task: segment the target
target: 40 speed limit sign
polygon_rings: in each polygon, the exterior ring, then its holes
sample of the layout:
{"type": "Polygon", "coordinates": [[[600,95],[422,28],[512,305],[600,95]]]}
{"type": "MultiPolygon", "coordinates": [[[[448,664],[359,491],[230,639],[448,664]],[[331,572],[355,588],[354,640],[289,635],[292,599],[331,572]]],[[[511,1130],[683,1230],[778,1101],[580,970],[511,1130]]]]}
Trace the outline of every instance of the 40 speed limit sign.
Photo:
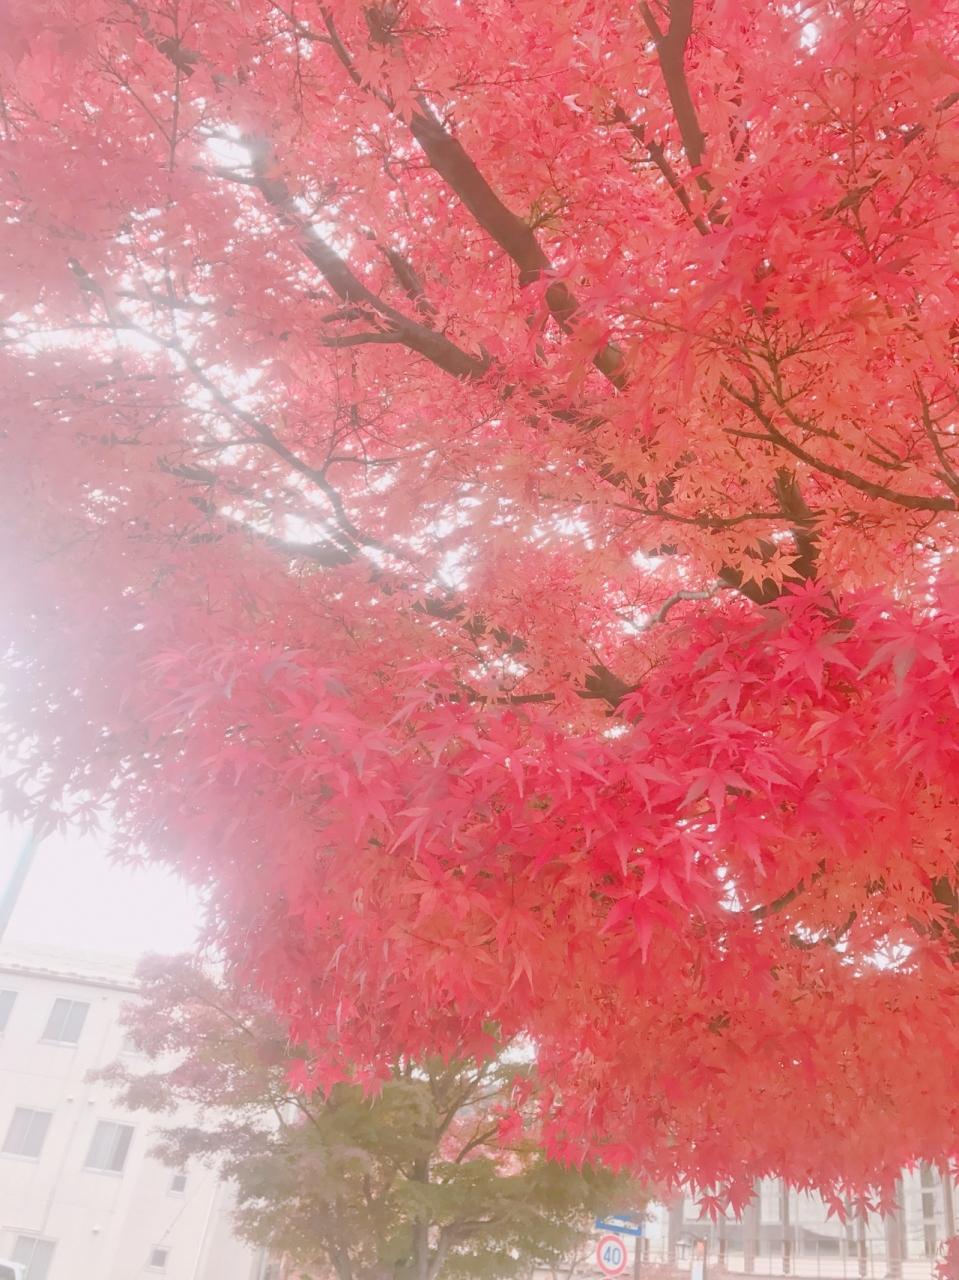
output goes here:
{"type": "Polygon", "coordinates": [[[596,1248],[596,1259],[599,1267],[606,1276],[618,1276],[625,1270],[627,1263],[627,1252],[623,1240],[614,1235],[604,1235],[598,1240],[596,1248]]]}

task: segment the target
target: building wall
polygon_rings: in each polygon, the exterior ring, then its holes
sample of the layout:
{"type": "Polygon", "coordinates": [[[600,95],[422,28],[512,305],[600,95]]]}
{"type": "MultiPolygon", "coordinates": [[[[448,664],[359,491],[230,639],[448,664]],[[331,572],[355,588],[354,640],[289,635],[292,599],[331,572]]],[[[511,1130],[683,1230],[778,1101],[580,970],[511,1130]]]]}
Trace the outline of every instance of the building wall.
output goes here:
{"type": "MultiPolygon", "coordinates": [[[[0,1146],[6,1144],[15,1107],[52,1113],[41,1151],[36,1157],[0,1152],[0,1257],[21,1260],[25,1236],[55,1242],[46,1275],[39,1255],[27,1280],[160,1280],[258,1280],[263,1261],[234,1237],[230,1228],[231,1192],[208,1167],[190,1165],[182,1191],[174,1183],[174,1172],[149,1155],[156,1120],[145,1113],[124,1113],[113,1100],[108,1085],[87,1080],[90,1072],[114,1062],[124,1047],[119,1011],[136,994],[130,975],[88,962],[10,955],[0,958],[0,989],[17,993],[0,1038],[0,1146]],[[134,1126],[121,1172],[87,1168],[95,1131],[100,1120],[134,1126]],[[42,1041],[53,1004],[60,997],[89,1005],[76,1045],[42,1041]]],[[[167,1123],[183,1117],[163,1117],[167,1123]]]]}
{"type": "Polygon", "coordinates": [[[784,1190],[779,1179],[764,1179],[757,1183],[755,1199],[740,1220],[730,1215],[722,1225],[702,1218],[696,1201],[691,1197],[651,1209],[647,1233],[651,1258],[664,1261],[688,1262],[693,1240],[707,1239],[711,1258],[723,1253],[733,1270],[750,1270],[752,1257],[757,1273],[765,1271],[769,1262],[781,1268],[783,1251],[795,1261],[813,1259],[821,1275],[835,1274],[834,1261],[855,1265],[860,1253],[869,1260],[868,1274],[874,1274],[873,1260],[882,1260],[882,1274],[898,1274],[902,1264],[913,1264],[912,1269],[927,1275],[944,1241],[951,1235],[955,1225],[954,1188],[938,1169],[925,1166],[903,1171],[898,1190],[898,1211],[893,1215],[868,1214],[861,1220],[850,1213],[844,1224],[817,1195],[789,1190],[788,1221],[784,1223],[784,1190]]]}

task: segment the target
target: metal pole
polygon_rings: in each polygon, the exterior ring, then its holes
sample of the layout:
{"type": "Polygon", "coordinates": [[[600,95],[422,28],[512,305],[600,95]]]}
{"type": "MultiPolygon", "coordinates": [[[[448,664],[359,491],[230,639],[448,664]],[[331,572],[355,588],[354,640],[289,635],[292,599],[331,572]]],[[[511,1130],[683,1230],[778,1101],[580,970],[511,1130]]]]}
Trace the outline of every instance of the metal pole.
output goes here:
{"type": "Polygon", "coordinates": [[[885,1239],[886,1247],[886,1276],[891,1280],[901,1280],[903,1255],[902,1226],[897,1204],[892,1212],[884,1216],[885,1239]]]}
{"type": "Polygon", "coordinates": [[[682,1230],[684,1217],[684,1197],[678,1196],[669,1204],[668,1216],[667,1261],[670,1266],[676,1266],[677,1247],[682,1230]]]}
{"type": "Polygon", "coordinates": [[[760,1250],[760,1228],[761,1212],[760,1183],[754,1183],[752,1195],[744,1210],[742,1222],[743,1244],[743,1270],[748,1275],[755,1273],[756,1257],[760,1250]]]}
{"type": "Polygon", "coordinates": [[[717,1259],[719,1268],[724,1271],[726,1267],[727,1241],[725,1210],[721,1211],[717,1224],[717,1238],[718,1254],[717,1259]]]}
{"type": "Polygon", "coordinates": [[[947,1239],[956,1234],[956,1227],[952,1183],[952,1179],[948,1163],[941,1166],[941,1181],[945,1235],[947,1239]]]}
{"type": "Polygon", "coordinates": [[[39,847],[41,840],[37,824],[36,824],[22,846],[9,881],[0,900],[0,942],[4,937],[39,847]]]}

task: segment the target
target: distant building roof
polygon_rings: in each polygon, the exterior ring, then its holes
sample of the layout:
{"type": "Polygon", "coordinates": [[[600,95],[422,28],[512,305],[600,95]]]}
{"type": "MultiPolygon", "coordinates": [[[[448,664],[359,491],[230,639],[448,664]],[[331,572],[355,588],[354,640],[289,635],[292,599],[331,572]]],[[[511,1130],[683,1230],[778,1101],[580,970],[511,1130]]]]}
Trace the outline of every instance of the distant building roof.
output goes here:
{"type": "Polygon", "coordinates": [[[129,957],[16,943],[10,943],[0,947],[0,973],[18,973],[107,987],[124,991],[135,991],[138,985],[135,976],[138,960],[129,957]]]}

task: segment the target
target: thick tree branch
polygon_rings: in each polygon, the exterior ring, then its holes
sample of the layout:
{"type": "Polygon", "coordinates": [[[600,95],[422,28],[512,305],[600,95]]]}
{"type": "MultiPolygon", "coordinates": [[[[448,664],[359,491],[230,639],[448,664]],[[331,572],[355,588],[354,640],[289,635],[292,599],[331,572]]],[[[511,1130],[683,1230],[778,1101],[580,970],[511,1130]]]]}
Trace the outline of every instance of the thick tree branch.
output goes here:
{"type": "Polygon", "coordinates": [[[359,279],[344,260],[312,227],[306,226],[297,211],[285,183],[271,169],[272,157],[269,145],[263,139],[250,139],[246,141],[252,153],[253,183],[287,226],[296,232],[300,250],[318,269],[332,289],[344,303],[364,304],[386,322],[389,333],[380,338],[365,341],[398,342],[424,357],[444,371],[462,379],[476,379],[484,376],[488,368],[486,357],[470,355],[434,329],[412,319],[385,302],[359,279]]]}
{"type": "Polygon", "coordinates": [[[803,580],[812,579],[815,575],[818,557],[819,540],[816,530],[817,522],[815,514],[805,501],[793,471],[782,466],[777,472],[774,484],[774,489],[783,513],[790,521],[793,538],[797,552],[793,567],[797,577],[803,580]]]}
{"type": "Polygon", "coordinates": [[[436,310],[426,296],[424,285],[415,270],[403,255],[388,246],[382,245],[376,242],[379,250],[389,263],[395,277],[406,294],[415,305],[419,312],[430,319],[435,316],[436,310]]]}
{"type": "Polygon", "coordinates": [[[647,625],[649,627],[660,624],[665,621],[672,609],[682,602],[700,602],[711,598],[715,595],[715,591],[709,590],[680,590],[675,592],[666,599],[657,611],[650,619],[647,625]]]}
{"type": "MultiPolygon", "coordinates": [[[[693,0],[671,0],[669,25],[665,33],[659,26],[648,4],[643,0],[639,7],[645,23],[653,39],[664,81],[687,158],[693,169],[700,170],[704,157],[706,140],[698,119],[685,71],[685,52],[692,30],[693,0]]],[[[701,172],[695,179],[705,195],[711,193],[711,184],[701,172]]]]}
{"type": "MultiPolygon", "coordinates": [[[[505,205],[460,143],[439,120],[425,98],[419,97],[419,109],[412,112],[409,122],[410,130],[432,166],[481,226],[519,268],[521,285],[527,286],[552,274],[553,268],[530,226],[505,205]]],[[[552,316],[564,331],[569,331],[579,311],[579,302],[565,283],[555,281],[546,287],[545,300],[552,316]]],[[[621,351],[614,344],[605,344],[593,357],[594,366],[615,386],[621,388],[626,382],[621,351]]],[[[339,59],[356,84],[363,84],[329,14],[324,13],[324,21],[339,59]]],[[[380,43],[394,43],[392,34],[379,25],[373,35],[380,43]]],[[[381,93],[379,98],[392,108],[392,104],[381,93]]]]}

